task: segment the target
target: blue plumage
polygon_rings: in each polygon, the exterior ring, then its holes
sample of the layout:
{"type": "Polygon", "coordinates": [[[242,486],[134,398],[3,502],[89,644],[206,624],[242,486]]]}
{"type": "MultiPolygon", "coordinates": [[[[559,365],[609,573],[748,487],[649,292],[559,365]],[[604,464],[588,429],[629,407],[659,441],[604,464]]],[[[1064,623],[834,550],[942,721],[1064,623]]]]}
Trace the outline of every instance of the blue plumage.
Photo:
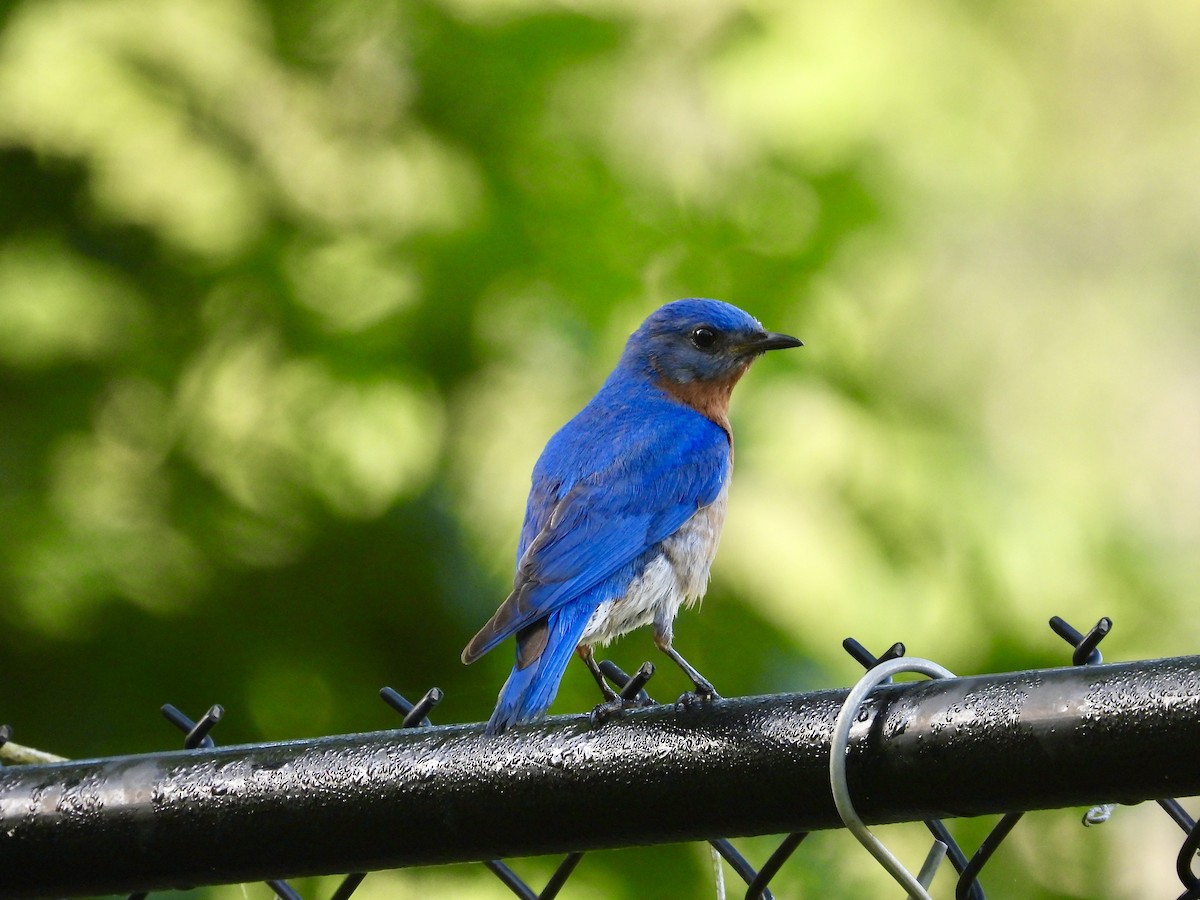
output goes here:
{"type": "Polygon", "coordinates": [[[732,438],[727,415],[729,393],[755,357],[768,350],[801,345],[796,338],[765,332],[755,319],[731,305],[712,300],[682,300],[661,307],[632,335],[616,368],[589,404],[551,438],[534,468],[512,593],[462,652],[468,664],[511,635],[517,637],[517,663],[501,692],[488,729],[493,733],[542,715],[552,702],[570,656],[577,650],[609,700],[615,699],[596,667],[591,648],[641,625],[654,623],[656,644],[685,670],[702,696],[713,696],[712,687],[671,646],[672,623],[679,606],[702,597],[719,537],[732,462],[732,438]]]}

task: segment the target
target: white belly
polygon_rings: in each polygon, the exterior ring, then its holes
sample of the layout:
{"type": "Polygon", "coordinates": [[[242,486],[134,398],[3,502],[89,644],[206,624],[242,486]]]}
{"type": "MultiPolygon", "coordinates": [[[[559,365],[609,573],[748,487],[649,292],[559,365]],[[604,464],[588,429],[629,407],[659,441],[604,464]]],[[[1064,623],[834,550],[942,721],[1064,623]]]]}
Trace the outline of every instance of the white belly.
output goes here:
{"type": "Polygon", "coordinates": [[[661,545],[662,553],[648,564],[640,575],[632,580],[624,596],[602,602],[591,617],[580,640],[582,644],[602,646],[633,629],[654,623],[658,632],[670,636],[671,624],[681,605],[692,605],[702,598],[707,586],[711,565],[718,546],[727,504],[728,481],[712,504],[699,510],[661,545]]]}

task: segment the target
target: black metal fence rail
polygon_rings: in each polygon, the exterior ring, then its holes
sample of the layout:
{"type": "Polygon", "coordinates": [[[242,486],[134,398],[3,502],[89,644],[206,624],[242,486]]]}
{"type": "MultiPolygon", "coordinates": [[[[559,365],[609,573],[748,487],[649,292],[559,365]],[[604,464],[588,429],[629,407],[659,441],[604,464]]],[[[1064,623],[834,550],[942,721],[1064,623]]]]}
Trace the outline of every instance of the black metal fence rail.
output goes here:
{"type": "MultiPolygon", "coordinates": [[[[481,726],[429,727],[425,715],[438,698],[433,691],[415,708],[393,694],[390,701],[406,714],[404,730],[217,749],[206,734],[221,714],[218,707],[196,724],[174,713],[193,750],[0,769],[0,894],[7,897],[78,896],[268,879],[279,896],[294,896],[282,878],[559,852],[571,854],[540,897],[554,896],[585,849],[710,839],[749,884],[749,897],[766,896],[769,879],[810,830],[842,826],[831,795],[829,763],[834,727],[846,690],[719,700],[708,708],[680,711],[668,705],[638,709],[595,728],[586,716],[559,717],[497,737],[483,736],[481,726]],[[775,856],[756,871],[717,835],[726,837],[788,833],[775,856]]],[[[983,897],[975,877],[987,854],[971,865],[938,819],[1007,812],[992,841],[998,843],[1025,810],[1160,800],[1188,835],[1178,865],[1186,896],[1200,896],[1200,885],[1190,868],[1200,831],[1170,797],[1200,794],[1200,656],[885,685],[872,693],[859,711],[848,742],[848,784],[859,815],[868,823],[922,821],[951,844],[950,859],[961,873],[958,896],[983,897]]],[[[1072,632],[1078,664],[1089,660],[1106,627],[1085,636],[1072,632]]],[[[540,896],[496,861],[491,867],[522,897],[540,896]]],[[[362,881],[362,875],[349,875],[336,896],[344,899],[362,881]]],[[[879,662],[852,645],[866,666],[879,662]]]]}

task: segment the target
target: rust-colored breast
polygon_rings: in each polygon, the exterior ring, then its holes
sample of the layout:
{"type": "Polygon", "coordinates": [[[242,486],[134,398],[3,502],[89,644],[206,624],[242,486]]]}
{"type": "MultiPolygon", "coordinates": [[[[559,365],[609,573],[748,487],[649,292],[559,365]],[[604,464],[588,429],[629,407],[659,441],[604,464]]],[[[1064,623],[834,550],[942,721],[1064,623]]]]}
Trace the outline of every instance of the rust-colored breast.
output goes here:
{"type": "Polygon", "coordinates": [[[733,389],[748,367],[747,363],[725,379],[679,383],[664,379],[659,382],[659,386],[671,396],[722,427],[732,442],[732,433],[728,413],[730,397],[733,389]]]}

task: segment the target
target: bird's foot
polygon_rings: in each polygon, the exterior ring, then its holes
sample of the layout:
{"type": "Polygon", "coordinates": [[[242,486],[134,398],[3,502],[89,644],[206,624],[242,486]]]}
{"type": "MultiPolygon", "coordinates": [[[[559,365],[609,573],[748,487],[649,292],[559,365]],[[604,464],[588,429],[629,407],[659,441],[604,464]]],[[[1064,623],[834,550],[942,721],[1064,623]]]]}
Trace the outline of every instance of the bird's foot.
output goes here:
{"type": "Polygon", "coordinates": [[[598,728],[606,722],[622,715],[627,710],[651,704],[639,698],[627,699],[618,696],[613,699],[597,705],[593,709],[590,715],[591,724],[593,728],[598,728]]]}
{"type": "Polygon", "coordinates": [[[655,668],[651,662],[644,662],[632,677],[625,674],[611,662],[606,660],[600,664],[600,668],[622,686],[620,694],[605,692],[607,699],[605,703],[597,705],[590,714],[593,727],[598,727],[613,717],[623,714],[625,710],[640,707],[653,705],[653,701],[645,691],[644,686],[654,674],[655,668]]]}
{"type": "Polygon", "coordinates": [[[681,712],[688,712],[700,709],[710,705],[714,699],[721,699],[711,684],[706,683],[702,685],[697,685],[695,690],[683,693],[676,702],[676,709],[681,712]]]}

